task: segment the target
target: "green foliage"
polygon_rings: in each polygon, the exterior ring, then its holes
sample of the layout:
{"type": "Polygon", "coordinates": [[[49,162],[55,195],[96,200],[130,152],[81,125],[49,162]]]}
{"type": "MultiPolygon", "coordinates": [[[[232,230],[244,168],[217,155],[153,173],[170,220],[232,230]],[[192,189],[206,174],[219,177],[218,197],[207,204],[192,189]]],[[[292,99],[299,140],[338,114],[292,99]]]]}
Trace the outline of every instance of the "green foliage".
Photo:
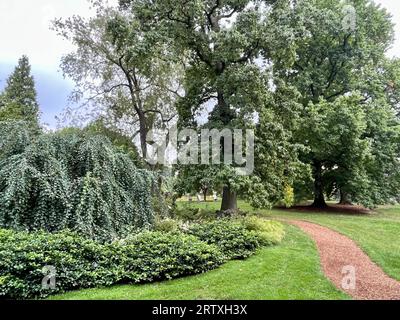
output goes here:
{"type": "Polygon", "coordinates": [[[188,232],[191,234],[196,236],[207,243],[217,245],[227,259],[244,259],[252,255],[263,243],[261,238],[256,232],[248,231],[240,222],[228,219],[221,219],[201,224],[195,224],[191,226],[188,232]]]}
{"type": "Polygon", "coordinates": [[[282,223],[275,221],[263,219],[255,216],[249,216],[240,220],[247,230],[257,232],[262,239],[265,245],[272,245],[279,244],[283,239],[285,235],[284,227],[283,227],[282,223]]]}
{"type": "Polygon", "coordinates": [[[124,246],[127,253],[127,258],[124,262],[124,276],[128,279],[135,279],[136,282],[146,282],[174,278],[194,274],[202,273],[215,268],[222,264],[224,261],[223,257],[217,246],[209,245],[193,236],[180,233],[145,232],[121,241],[124,246]]]}
{"type": "Polygon", "coordinates": [[[295,203],[294,188],[288,185],[287,185],[284,190],[284,197],[283,201],[286,208],[291,208],[295,203]]]}
{"type": "Polygon", "coordinates": [[[34,133],[32,129],[26,122],[18,120],[10,120],[8,121],[0,121],[0,160],[5,159],[14,155],[22,153],[28,145],[30,145],[34,138],[34,133]]]}
{"type": "MultiPolygon", "coordinates": [[[[96,14],[89,19],[76,15],[65,20],[59,19],[53,23],[53,27],[62,38],[73,43],[76,50],[62,57],[61,67],[64,73],[70,77],[76,84],[76,92],[70,97],[83,106],[91,105],[90,110],[95,110],[95,114],[84,114],[92,118],[102,114],[104,122],[110,127],[120,128],[126,134],[133,138],[137,136],[140,140],[143,161],[147,160],[147,153],[146,136],[152,128],[164,128],[176,115],[174,104],[177,96],[176,92],[182,68],[173,57],[169,46],[156,42],[158,38],[153,34],[145,32],[143,26],[137,21],[136,14],[121,11],[103,1],[92,1],[96,14]],[[91,99],[82,101],[86,96],[91,99]]],[[[88,108],[80,108],[81,112],[87,113],[88,108]]]]}
{"type": "Polygon", "coordinates": [[[204,193],[210,189],[223,186],[225,194],[221,209],[235,209],[235,192],[252,200],[255,207],[268,207],[281,197],[284,184],[281,180],[285,175],[292,179],[291,165],[295,162],[297,153],[290,145],[290,128],[280,124],[287,123],[287,119],[294,119],[295,113],[282,111],[285,106],[276,99],[276,103],[271,103],[270,92],[272,71],[267,66],[276,48],[283,52],[291,44],[287,40],[294,37],[294,31],[279,24],[271,24],[270,14],[275,5],[279,6],[283,1],[263,1],[261,6],[249,0],[231,1],[201,1],[125,0],[120,2],[121,8],[134,13],[139,21],[154,38],[158,38],[160,43],[167,43],[178,58],[186,62],[184,85],[185,95],[178,99],[177,106],[180,126],[198,129],[207,128],[255,129],[256,125],[255,114],[263,123],[258,133],[261,138],[256,142],[262,146],[257,160],[258,168],[253,177],[245,179],[238,177],[233,167],[238,165],[222,166],[197,166],[195,170],[189,166],[180,171],[182,184],[181,189],[189,191],[202,189],[204,193]],[[200,113],[209,119],[204,126],[198,124],[197,119],[200,113]],[[276,124],[276,130],[271,134],[260,135],[276,124]],[[260,61],[265,67],[260,67],[260,61]]]}
{"type": "MultiPolygon", "coordinates": [[[[349,299],[350,297],[338,290],[324,275],[321,269],[318,251],[310,238],[297,228],[287,225],[287,236],[282,244],[272,250],[266,249],[262,250],[255,256],[245,261],[234,261],[226,264],[217,270],[199,276],[153,284],[143,286],[139,285],[135,286],[129,285],[77,291],[54,297],[50,300],[125,300],[129,299],[140,300],[202,300],[206,298],[214,300],[258,300],[262,299],[269,300],[330,300],[349,299]]],[[[399,260],[393,260],[394,264],[399,260]]],[[[383,241],[380,245],[385,246],[383,241]]],[[[399,276],[400,272],[394,274],[399,276]]],[[[373,230],[373,227],[367,230],[373,230]]],[[[397,272],[399,267],[397,263],[397,272]]]]}
{"type": "Polygon", "coordinates": [[[37,101],[37,95],[34,80],[31,74],[31,67],[27,56],[23,56],[19,61],[17,66],[14,71],[7,80],[7,84],[1,98],[0,105],[0,121],[16,119],[14,120],[21,120],[28,121],[34,126],[39,127],[38,121],[39,119],[39,107],[37,101]]]}
{"type": "MultiPolygon", "coordinates": [[[[398,61],[388,59],[385,54],[393,42],[393,24],[388,11],[369,0],[348,1],[324,0],[304,0],[295,2],[286,1],[284,20],[287,25],[297,31],[293,38],[295,58],[288,67],[286,57],[279,56],[274,59],[274,78],[298,90],[299,95],[295,100],[302,105],[298,130],[294,129],[293,142],[306,146],[298,153],[304,165],[302,173],[298,174],[297,181],[289,182],[296,187],[296,197],[309,199],[314,191],[315,205],[324,206],[323,195],[347,194],[351,201],[371,207],[375,205],[391,201],[399,191],[398,178],[399,174],[398,169],[399,150],[395,147],[398,143],[398,121],[393,111],[398,108],[398,97],[396,93],[399,81],[399,68],[398,61]],[[354,7],[355,17],[346,17],[346,5],[354,7]],[[346,26],[348,18],[356,19],[354,27],[346,26]],[[310,182],[308,178],[311,170],[314,181],[310,182]]],[[[282,16],[276,13],[274,24],[282,24],[282,16]]]]}
{"type": "Polygon", "coordinates": [[[0,230],[0,297],[10,299],[23,299],[37,297],[43,297],[58,292],[95,286],[112,285],[118,278],[118,269],[114,259],[112,259],[113,251],[111,247],[101,245],[96,242],[83,238],[71,233],[50,234],[42,232],[31,233],[23,232],[16,232],[9,230],[0,230]],[[42,271],[45,266],[54,266],[57,272],[56,290],[42,290],[42,280],[45,275],[42,271]]]}
{"type": "Polygon", "coordinates": [[[91,135],[102,135],[106,137],[118,148],[122,151],[128,154],[138,167],[144,168],[144,164],[141,162],[138,150],[132,138],[130,138],[123,134],[116,128],[111,127],[107,126],[105,119],[101,118],[84,128],[84,133],[91,135]]]}
{"type": "Polygon", "coordinates": [[[42,232],[27,233],[8,230],[0,230],[0,298],[13,299],[22,299],[42,297],[74,289],[107,286],[118,283],[139,283],[173,278],[192,274],[201,273],[219,266],[223,261],[221,253],[216,247],[208,245],[194,237],[178,233],[165,234],[157,232],[146,232],[123,241],[116,243],[104,245],[69,232],[50,234],[42,232]],[[51,266],[55,268],[56,274],[56,284],[55,289],[48,290],[42,288],[42,281],[45,275],[42,271],[45,266],[51,266]]]}
{"type": "Polygon", "coordinates": [[[153,181],[152,175],[145,171],[137,169],[129,156],[119,151],[105,138],[101,136],[84,137],[73,134],[47,134],[39,136],[28,145],[24,131],[17,133],[11,130],[8,134],[0,137],[7,146],[7,157],[0,159],[0,226],[20,230],[43,230],[54,232],[69,228],[94,239],[103,240],[111,240],[122,236],[132,228],[146,227],[152,224],[153,214],[151,206],[151,188],[153,181]]]}
{"type": "Polygon", "coordinates": [[[187,193],[200,192],[204,195],[220,188],[221,184],[218,178],[221,170],[218,166],[214,166],[198,165],[194,166],[190,165],[184,165],[179,167],[179,175],[175,185],[175,190],[181,197],[187,193]]]}
{"type": "Polygon", "coordinates": [[[200,208],[192,208],[188,206],[184,205],[181,207],[179,207],[174,210],[172,214],[172,217],[179,220],[191,222],[196,222],[209,221],[215,219],[216,215],[216,210],[212,211],[207,210],[203,210],[200,208]]]}
{"type": "Polygon", "coordinates": [[[167,218],[164,219],[156,218],[154,225],[154,230],[162,232],[175,232],[179,230],[180,228],[179,222],[173,219],[167,218]]]}

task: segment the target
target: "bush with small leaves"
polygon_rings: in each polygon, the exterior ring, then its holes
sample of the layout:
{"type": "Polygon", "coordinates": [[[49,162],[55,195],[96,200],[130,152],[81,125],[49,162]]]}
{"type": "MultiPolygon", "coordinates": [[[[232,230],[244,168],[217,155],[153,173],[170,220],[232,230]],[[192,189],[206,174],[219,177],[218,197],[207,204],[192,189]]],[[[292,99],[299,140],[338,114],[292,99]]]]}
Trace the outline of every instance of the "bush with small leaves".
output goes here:
{"type": "Polygon", "coordinates": [[[180,228],[180,223],[177,221],[173,219],[167,218],[162,219],[160,218],[156,218],[154,225],[154,229],[155,231],[166,232],[175,232],[179,230],[180,228]]]}
{"type": "Polygon", "coordinates": [[[283,202],[286,208],[291,208],[295,204],[295,200],[294,189],[292,186],[287,185],[284,190],[284,197],[283,202]]]}

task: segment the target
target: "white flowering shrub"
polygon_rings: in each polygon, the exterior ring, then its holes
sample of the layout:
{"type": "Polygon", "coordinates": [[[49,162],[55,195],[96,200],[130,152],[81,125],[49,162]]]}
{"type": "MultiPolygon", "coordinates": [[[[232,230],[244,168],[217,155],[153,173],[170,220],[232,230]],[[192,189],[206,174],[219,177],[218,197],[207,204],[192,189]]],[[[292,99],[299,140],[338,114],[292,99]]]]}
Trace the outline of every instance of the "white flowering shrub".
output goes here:
{"type": "Polygon", "coordinates": [[[115,148],[110,141],[101,136],[86,137],[85,135],[51,133],[27,138],[28,134],[25,130],[13,130],[9,129],[8,133],[0,129],[0,144],[7,152],[0,152],[0,227],[29,231],[45,230],[51,232],[55,232],[65,229],[70,229],[93,239],[106,241],[121,237],[134,228],[142,228],[151,225],[153,221],[153,214],[151,204],[151,190],[153,178],[150,172],[137,169],[129,156],[115,148]]]}

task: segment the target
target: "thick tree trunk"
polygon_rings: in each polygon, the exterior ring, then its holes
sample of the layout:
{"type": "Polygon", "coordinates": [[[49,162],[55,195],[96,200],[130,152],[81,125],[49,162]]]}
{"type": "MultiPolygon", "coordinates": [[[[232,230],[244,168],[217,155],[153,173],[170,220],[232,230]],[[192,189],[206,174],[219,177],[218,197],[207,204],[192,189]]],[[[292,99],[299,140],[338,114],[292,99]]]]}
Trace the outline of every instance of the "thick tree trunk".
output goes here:
{"type": "Polygon", "coordinates": [[[342,205],[352,205],[352,202],[351,202],[349,194],[347,192],[340,190],[340,200],[339,204],[342,205]]]}
{"type": "Polygon", "coordinates": [[[325,201],[323,187],[322,169],[322,165],[320,162],[316,161],[314,163],[314,203],[311,205],[316,208],[323,208],[327,207],[327,205],[325,201]]]}
{"type": "Polygon", "coordinates": [[[222,212],[230,210],[236,211],[238,209],[237,202],[237,193],[231,190],[232,189],[228,186],[225,186],[223,189],[223,193],[221,209],[222,212]]]}

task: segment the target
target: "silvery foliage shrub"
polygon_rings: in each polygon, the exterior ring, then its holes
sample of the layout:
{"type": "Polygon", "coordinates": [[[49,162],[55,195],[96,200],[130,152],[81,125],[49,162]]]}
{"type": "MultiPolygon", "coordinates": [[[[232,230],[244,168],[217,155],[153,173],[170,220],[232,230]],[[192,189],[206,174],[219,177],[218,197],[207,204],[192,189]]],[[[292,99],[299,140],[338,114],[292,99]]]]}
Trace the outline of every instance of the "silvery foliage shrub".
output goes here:
{"type": "Polygon", "coordinates": [[[56,232],[67,228],[96,240],[107,241],[124,236],[129,229],[146,227],[152,224],[153,216],[151,201],[151,187],[154,179],[149,172],[137,169],[129,156],[115,148],[108,139],[101,136],[88,137],[83,134],[64,134],[56,133],[32,135],[22,122],[0,123],[0,227],[30,231],[41,230],[56,232]]]}

